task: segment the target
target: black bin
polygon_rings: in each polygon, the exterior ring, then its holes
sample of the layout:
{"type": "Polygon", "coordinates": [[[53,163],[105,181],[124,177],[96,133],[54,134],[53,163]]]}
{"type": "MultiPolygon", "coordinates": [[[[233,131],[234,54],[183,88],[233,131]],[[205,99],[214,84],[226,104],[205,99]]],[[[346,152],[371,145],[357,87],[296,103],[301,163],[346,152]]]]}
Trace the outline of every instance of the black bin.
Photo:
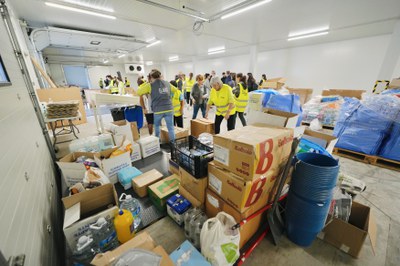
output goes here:
{"type": "Polygon", "coordinates": [[[110,110],[112,117],[114,122],[122,120],[125,120],[125,108],[127,107],[117,107],[119,108],[114,108],[110,110]]]}

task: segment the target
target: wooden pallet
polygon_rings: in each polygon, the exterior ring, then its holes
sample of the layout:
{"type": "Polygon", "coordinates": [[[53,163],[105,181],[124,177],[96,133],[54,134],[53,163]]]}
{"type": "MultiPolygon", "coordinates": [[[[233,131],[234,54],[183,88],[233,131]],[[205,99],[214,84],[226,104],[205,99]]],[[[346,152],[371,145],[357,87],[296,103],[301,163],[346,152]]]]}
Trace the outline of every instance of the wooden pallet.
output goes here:
{"type": "Polygon", "coordinates": [[[366,163],[369,164],[385,168],[397,171],[400,171],[400,161],[396,161],[384,158],[378,156],[370,155],[365,154],[349,150],[340,148],[334,148],[333,153],[339,156],[366,163]]]}
{"type": "MultiPolygon", "coordinates": [[[[322,128],[330,130],[334,130],[334,126],[327,126],[323,125],[322,128]]],[[[304,122],[302,122],[302,125],[309,126],[310,126],[310,123],[304,122]]]]}

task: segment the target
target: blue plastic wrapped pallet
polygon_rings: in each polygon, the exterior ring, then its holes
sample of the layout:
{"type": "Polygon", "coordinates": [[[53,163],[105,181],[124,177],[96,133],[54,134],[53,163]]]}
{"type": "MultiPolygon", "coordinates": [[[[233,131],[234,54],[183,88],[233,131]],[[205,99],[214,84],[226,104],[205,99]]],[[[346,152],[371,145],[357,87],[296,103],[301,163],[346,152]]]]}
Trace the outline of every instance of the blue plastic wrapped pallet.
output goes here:
{"type": "Polygon", "coordinates": [[[302,109],[300,101],[300,97],[298,95],[290,94],[288,95],[271,95],[268,101],[264,107],[273,109],[292,113],[299,114],[298,123],[297,121],[297,126],[301,126],[302,116],[302,109]]]}
{"type": "Polygon", "coordinates": [[[391,134],[385,139],[379,153],[380,156],[389,159],[393,160],[400,161],[400,118],[399,120],[393,123],[393,126],[391,130],[391,134]]]}
{"type": "Polygon", "coordinates": [[[191,205],[191,203],[185,198],[179,194],[175,194],[168,199],[167,204],[167,212],[172,219],[179,225],[182,225],[184,221],[184,215],[186,211],[190,209],[191,205]]]}
{"type": "Polygon", "coordinates": [[[127,167],[119,171],[117,175],[119,181],[126,191],[132,187],[132,179],[142,174],[142,172],[136,168],[131,166],[129,167],[127,167]]]}
{"type": "Polygon", "coordinates": [[[281,94],[277,91],[273,89],[259,89],[254,91],[254,92],[261,93],[265,94],[264,95],[263,102],[262,101],[262,105],[264,108],[267,104],[269,100],[272,95],[277,95],[281,94]]]}
{"type": "Polygon", "coordinates": [[[400,107],[400,99],[394,96],[384,95],[369,96],[362,102],[354,98],[346,98],[341,110],[337,124],[334,131],[334,135],[339,139],[336,147],[346,149],[371,155],[377,155],[383,144],[387,143],[393,133],[394,123],[400,121],[399,117],[400,107]]]}

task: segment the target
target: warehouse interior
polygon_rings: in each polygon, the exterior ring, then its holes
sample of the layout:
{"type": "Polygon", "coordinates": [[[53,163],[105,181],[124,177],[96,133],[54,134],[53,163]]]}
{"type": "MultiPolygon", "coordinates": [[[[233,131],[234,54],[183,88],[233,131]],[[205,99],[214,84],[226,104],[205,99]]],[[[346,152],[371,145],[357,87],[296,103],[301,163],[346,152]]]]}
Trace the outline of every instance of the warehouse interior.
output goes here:
{"type": "Polygon", "coordinates": [[[348,1],[322,0],[166,0],[0,0],[0,36],[0,133],[1,168],[0,187],[0,265],[143,265],[266,265],[400,265],[400,182],[400,0],[360,0],[348,1]],[[171,121],[181,116],[182,124],[172,125],[174,141],[154,84],[169,84],[168,111],[171,121]],[[95,229],[100,217],[107,222],[107,231],[95,229]],[[154,110],[154,122],[149,120],[148,109],[154,110]],[[198,100],[194,87],[205,97],[198,100]],[[134,205],[137,213],[129,209],[128,202],[134,205]],[[158,134],[158,118],[162,130],[158,134]]]}

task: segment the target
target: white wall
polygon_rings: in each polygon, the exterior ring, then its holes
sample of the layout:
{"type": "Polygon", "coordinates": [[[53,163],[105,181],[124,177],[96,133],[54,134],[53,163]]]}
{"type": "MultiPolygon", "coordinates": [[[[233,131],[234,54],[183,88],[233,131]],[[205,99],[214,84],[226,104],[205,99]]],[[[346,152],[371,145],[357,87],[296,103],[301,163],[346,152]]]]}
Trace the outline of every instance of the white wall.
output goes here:
{"type": "MultiPolygon", "coordinates": [[[[0,35],[2,39],[0,47],[0,52],[12,84],[11,86],[0,87],[0,167],[1,171],[0,182],[0,249],[5,258],[22,254],[26,254],[25,265],[60,265],[60,258],[58,257],[57,246],[62,243],[63,237],[55,233],[62,227],[61,218],[58,214],[61,207],[55,183],[53,163],[37,118],[22,74],[5,27],[5,23],[1,19],[0,24],[0,35]],[[52,228],[51,232],[47,232],[47,225],[52,228]]],[[[18,40],[22,45],[22,52],[29,58],[29,54],[25,44],[22,31],[19,27],[15,27],[19,23],[14,23],[14,27],[19,36],[18,40]]],[[[33,75],[31,80],[37,80],[33,75]]]]}
{"type": "Polygon", "coordinates": [[[54,83],[58,86],[66,86],[67,84],[62,65],[58,64],[47,64],[47,68],[49,76],[51,77],[54,83]]]}
{"type": "MultiPolygon", "coordinates": [[[[287,78],[286,84],[291,87],[304,88],[314,88],[314,93],[318,93],[323,89],[333,88],[354,89],[362,89],[371,90],[378,76],[386,50],[390,41],[391,35],[382,35],[378,36],[334,42],[316,45],[261,52],[257,53],[257,65],[255,69],[258,70],[253,74],[258,81],[264,73],[270,78],[279,77],[283,77],[287,78]]],[[[195,69],[195,74],[209,72],[214,68],[218,75],[227,70],[238,73],[239,72],[248,73],[250,61],[249,55],[240,55],[197,61],[194,63],[176,63],[167,65],[167,77],[171,78],[180,71],[187,73],[195,69]]],[[[397,72],[400,76],[400,61],[397,65],[397,72]]]]}

